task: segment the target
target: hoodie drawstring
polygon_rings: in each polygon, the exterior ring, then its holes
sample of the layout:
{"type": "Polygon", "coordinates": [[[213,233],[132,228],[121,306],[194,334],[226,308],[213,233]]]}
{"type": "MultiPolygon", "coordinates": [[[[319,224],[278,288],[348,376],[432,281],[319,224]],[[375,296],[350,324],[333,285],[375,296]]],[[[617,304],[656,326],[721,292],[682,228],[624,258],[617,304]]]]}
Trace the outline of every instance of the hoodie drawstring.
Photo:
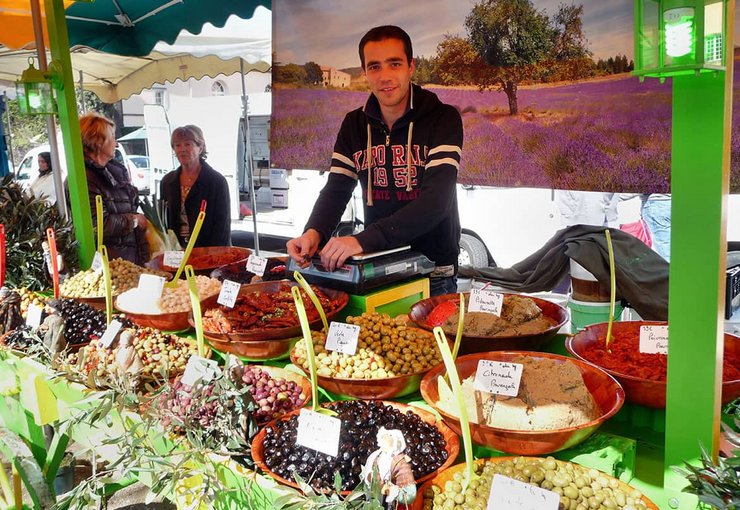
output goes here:
{"type": "Polygon", "coordinates": [[[371,128],[369,121],[367,124],[367,143],[366,158],[368,175],[367,180],[367,206],[373,206],[372,178],[371,174],[372,158],[372,151],[371,128]]]}
{"type": "Polygon", "coordinates": [[[412,120],[409,125],[408,135],[407,142],[407,184],[406,191],[408,192],[412,191],[412,178],[411,173],[412,157],[411,146],[413,127],[414,124],[412,120]]]}

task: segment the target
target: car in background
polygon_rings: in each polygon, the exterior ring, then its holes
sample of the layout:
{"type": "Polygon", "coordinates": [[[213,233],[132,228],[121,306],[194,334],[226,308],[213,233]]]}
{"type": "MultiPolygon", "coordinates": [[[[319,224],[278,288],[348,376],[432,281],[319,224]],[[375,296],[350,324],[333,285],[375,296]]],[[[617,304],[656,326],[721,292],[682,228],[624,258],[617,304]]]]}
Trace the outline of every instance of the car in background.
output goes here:
{"type": "Polygon", "coordinates": [[[126,157],[129,163],[128,166],[130,172],[132,184],[138,188],[140,194],[149,194],[150,190],[151,169],[149,157],[141,155],[130,155],[126,157]]]}

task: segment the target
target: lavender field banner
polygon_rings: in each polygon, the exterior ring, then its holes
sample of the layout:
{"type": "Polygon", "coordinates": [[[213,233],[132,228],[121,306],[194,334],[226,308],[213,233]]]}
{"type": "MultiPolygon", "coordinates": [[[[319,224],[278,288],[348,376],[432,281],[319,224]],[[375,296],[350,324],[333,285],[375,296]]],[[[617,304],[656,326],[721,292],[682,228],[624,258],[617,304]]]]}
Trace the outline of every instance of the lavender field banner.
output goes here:
{"type": "MultiPolygon", "coordinates": [[[[402,0],[273,0],[273,33],[274,57],[272,94],[271,159],[272,167],[328,170],[337,133],[345,113],[362,106],[370,95],[357,52],[360,38],[373,26],[391,24],[404,28],[412,38],[416,63],[413,81],[437,94],[442,101],[453,105],[463,114],[464,144],[458,181],[464,184],[641,193],[670,193],[671,83],[648,79],[641,83],[629,73],[633,68],[633,2],[625,0],[585,0],[568,5],[560,0],[529,0],[513,20],[504,15],[511,0],[472,1],[444,0],[409,2],[402,0]],[[514,36],[490,37],[517,22],[517,34],[532,43],[519,53],[509,49],[513,45],[493,42],[514,36]]],[[[740,193],[740,119],[733,107],[731,191],[740,193]]]]}

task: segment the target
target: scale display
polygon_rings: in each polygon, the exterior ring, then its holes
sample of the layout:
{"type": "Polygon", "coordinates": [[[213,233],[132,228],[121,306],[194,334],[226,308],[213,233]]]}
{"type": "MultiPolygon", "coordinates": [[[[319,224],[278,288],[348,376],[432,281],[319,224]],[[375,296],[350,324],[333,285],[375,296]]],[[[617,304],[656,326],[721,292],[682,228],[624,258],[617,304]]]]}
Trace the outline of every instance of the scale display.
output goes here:
{"type": "Polygon", "coordinates": [[[426,256],[408,249],[400,252],[381,252],[377,254],[363,254],[347,260],[344,265],[332,271],[326,269],[318,256],[312,258],[311,265],[306,268],[299,268],[291,258],[288,263],[288,272],[299,271],[309,283],[345,291],[357,295],[361,295],[379,287],[410,279],[414,277],[430,274],[434,269],[435,265],[426,256]]]}

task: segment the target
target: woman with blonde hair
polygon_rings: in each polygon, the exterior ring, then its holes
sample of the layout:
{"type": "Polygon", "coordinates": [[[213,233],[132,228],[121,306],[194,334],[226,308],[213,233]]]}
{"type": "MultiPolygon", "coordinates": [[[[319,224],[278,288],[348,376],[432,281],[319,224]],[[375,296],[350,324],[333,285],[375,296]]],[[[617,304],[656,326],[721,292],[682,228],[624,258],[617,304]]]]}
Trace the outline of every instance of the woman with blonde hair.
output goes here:
{"type": "Polygon", "coordinates": [[[137,213],[138,205],[138,189],[131,184],[128,171],[121,163],[114,159],[116,145],[115,132],[115,124],[108,118],[95,112],[91,112],[80,117],[80,124],[90,204],[93,215],[93,222],[96,228],[101,228],[96,223],[96,209],[95,198],[98,194],[102,197],[103,211],[103,242],[106,246],[110,258],[122,258],[141,265],[148,260],[148,246],[145,239],[146,220],[143,214],[137,213]]]}
{"type": "Polygon", "coordinates": [[[205,219],[195,244],[200,247],[215,246],[231,246],[230,195],[226,179],[205,161],[207,153],[202,129],[194,125],[185,125],[174,130],[171,137],[171,145],[181,166],[166,175],[161,182],[160,195],[164,202],[166,227],[173,230],[184,247],[188,242],[199,214],[202,200],[206,200],[207,206],[205,219]]]}

